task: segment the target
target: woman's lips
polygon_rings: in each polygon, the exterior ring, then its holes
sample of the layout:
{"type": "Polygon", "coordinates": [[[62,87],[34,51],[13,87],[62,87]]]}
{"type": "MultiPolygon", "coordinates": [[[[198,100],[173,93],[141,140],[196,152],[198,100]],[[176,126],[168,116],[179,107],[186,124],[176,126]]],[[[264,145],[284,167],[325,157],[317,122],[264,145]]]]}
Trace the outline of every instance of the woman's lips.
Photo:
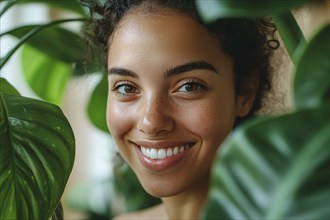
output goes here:
{"type": "Polygon", "coordinates": [[[136,149],[137,155],[141,163],[147,168],[156,171],[163,171],[173,166],[183,160],[188,153],[190,149],[194,144],[190,143],[186,143],[188,144],[179,145],[171,147],[165,147],[159,148],[142,146],[135,144],[134,144],[136,149]]]}

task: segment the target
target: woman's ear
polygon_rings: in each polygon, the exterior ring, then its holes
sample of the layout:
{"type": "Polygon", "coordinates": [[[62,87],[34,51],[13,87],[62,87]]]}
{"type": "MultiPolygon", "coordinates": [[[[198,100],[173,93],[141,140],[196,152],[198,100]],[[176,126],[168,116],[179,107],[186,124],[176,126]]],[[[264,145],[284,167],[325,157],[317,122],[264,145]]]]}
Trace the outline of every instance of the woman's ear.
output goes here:
{"type": "Polygon", "coordinates": [[[259,85],[259,81],[258,74],[253,74],[253,77],[247,82],[242,85],[241,86],[241,91],[236,97],[236,112],[237,116],[242,117],[248,115],[254,103],[258,89],[259,85]]]}

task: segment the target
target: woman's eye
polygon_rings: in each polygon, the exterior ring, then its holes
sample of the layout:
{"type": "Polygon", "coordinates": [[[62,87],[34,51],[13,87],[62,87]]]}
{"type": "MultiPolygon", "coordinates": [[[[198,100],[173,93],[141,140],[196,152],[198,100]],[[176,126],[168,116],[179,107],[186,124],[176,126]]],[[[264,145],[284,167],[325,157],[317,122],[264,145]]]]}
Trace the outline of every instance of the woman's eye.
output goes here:
{"type": "Polygon", "coordinates": [[[124,84],[116,85],[115,86],[113,90],[114,91],[118,92],[117,93],[125,95],[134,93],[138,93],[138,89],[132,85],[125,83],[124,84]]]}
{"type": "Polygon", "coordinates": [[[183,84],[178,90],[178,92],[198,92],[196,91],[204,90],[205,88],[205,86],[203,84],[195,82],[190,82],[183,84]]]}

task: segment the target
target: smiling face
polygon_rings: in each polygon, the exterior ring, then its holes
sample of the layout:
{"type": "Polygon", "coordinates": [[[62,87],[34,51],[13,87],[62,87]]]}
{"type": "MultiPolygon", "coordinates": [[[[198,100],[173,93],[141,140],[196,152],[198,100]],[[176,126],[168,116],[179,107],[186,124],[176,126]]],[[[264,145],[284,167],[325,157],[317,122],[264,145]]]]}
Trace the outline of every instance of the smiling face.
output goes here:
{"type": "Polygon", "coordinates": [[[190,17],[175,12],[165,11],[147,14],[139,10],[135,10],[123,19],[109,40],[108,66],[109,72],[109,89],[107,113],[108,126],[122,156],[135,172],[144,188],[151,194],[158,197],[166,197],[176,195],[197,187],[200,183],[208,181],[212,161],[219,146],[232,129],[237,116],[243,116],[247,114],[250,106],[243,97],[235,96],[232,67],[230,60],[223,53],[213,37],[198,23],[190,17]]]}

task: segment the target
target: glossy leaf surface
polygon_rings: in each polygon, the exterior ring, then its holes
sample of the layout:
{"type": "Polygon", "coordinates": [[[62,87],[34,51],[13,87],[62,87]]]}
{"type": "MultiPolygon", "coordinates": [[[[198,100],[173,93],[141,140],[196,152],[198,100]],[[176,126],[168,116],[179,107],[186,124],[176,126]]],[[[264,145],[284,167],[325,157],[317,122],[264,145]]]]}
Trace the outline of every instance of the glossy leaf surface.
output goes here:
{"type": "Polygon", "coordinates": [[[60,109],[55,105],[37,100],[14,95],[9,95],[0,93],[0,186],[1,190],[0,197],[0,219],[50,219],[60,200],[73,165],[75,149],[73,132],[68,122],[60,109]]]}
{"type": "Polygon", "coordinates": [[[303,110],[295,113],[257,122],[240,128],[226,142],[218,152],[212,171],[212,186],[210,195],[203,213],[203,219],[327,219],[330,215],[329,193],[330,193],[328,178],[329,178],[330,152],[329,146],[330,136],[329,132],[330,126],[325,120],[328,116],[330,110],[328,104],[314,109],[303,110]]]}
{"type": "Polygon", "coordinates": [[[106,132],[108,132],[106,117],[107,96],[108,94],[108,84],[107,77],[103,77],[102,79],[96,87],[93,92],[89,100],[88,106],[88,110],[87,108],[89,118],[96,127],[106,132]]]}
{"type": "Polygon", "coordinates": [[[44,54],[33,48],[28,46],[24,46],[22,52],[22,70],[27,82],[36,94],[45,100],[56,104],[60,104],[64,94],[67,83],[70,78],[72,73],[72,69],[71,65],[52,58],[44,54]]]}
{"type": "Polygon", "coordinates": [[[330,24],[329,24],[315,35],[308,44],[307,46],[303,46],[300,51],[300,56],[298,59],[298,64],[296,69],[294,85],[294,99],[296,108],[305,108],[312,107],[316,106],[325,102],[330,102],[330,37],[330,24]]]}

